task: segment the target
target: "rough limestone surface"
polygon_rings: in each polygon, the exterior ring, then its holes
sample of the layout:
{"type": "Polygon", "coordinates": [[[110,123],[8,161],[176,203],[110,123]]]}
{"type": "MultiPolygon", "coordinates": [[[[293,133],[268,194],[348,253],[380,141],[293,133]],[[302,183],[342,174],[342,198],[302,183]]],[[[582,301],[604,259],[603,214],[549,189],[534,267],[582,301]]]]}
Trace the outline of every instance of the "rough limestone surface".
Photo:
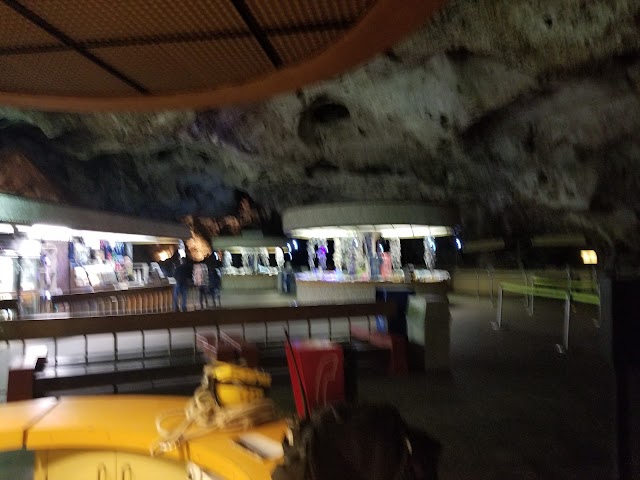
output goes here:
{"type": "Polygon", "coordinates": [[[244,192],[266,209],[281,212],[291,205],[348,200],[415,200],[452,203],[461,206],[463,227],[467,238],[583,230],[601,245],[626,244],[636,249],[640,220],[640,0],[452,0],[427,26],[389,52],[336,79],[258,103],[203,111],[77,115],[0,109],[0,153],[26,156],[72,203],[163,218],[228,215],[236,206],[238,192],[244,192]]]}

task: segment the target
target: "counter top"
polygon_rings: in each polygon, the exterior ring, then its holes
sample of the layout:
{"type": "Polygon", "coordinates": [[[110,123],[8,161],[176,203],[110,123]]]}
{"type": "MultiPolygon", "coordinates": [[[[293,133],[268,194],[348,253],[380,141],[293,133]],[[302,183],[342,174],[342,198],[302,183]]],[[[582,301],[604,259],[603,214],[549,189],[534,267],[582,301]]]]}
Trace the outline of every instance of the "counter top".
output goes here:
{"type": "Polygon", "coordinates": [[[358,285],[389,286],[411,286],[446,282],[446,280],[439,280],[435,279],[426,281],[418,281],[412,282],[398,281],[382,280],[384,281],[366,280],[350,280],[352,279],[334,280],[312,279],[297,278],[296,281],[303,283],[309,283],[325,285],[335,285],[354,284],[358,285]]]}
{"type": "Polygon", "coordinates": [[[58,402],[55,398],[42,398],[34,400],[15,402],[3,405],[0,409],[0,450],[18,450],[23,448],[25,432],[35,423],[54,408],[58,402]]]}
{"type": "MultiPolygon", "coordinates": [[[[23,448],[40,451],[61,449],[126,451],[149,456],[149,448],[157,438],[155,420],[158,415],[170,411],[182,411],[189,397],[129,395],[115,396],[94,396],[50,398],[0,405],[0,450],[14,450],[23,448]]],[[[278,460],[265,460],[238,445],[235,440],[248,432],[230,431],[213,431],[189,442],[184,450],[166,453],[162,457],[185,461],[185,456],[206,471],[212,471],[224,477],[251,480],[268,479],[278,460]]],[[[250,433],[258,433],[280,444],[286,431],[285,421],[278,421],[252,429],[250,433]]]]}

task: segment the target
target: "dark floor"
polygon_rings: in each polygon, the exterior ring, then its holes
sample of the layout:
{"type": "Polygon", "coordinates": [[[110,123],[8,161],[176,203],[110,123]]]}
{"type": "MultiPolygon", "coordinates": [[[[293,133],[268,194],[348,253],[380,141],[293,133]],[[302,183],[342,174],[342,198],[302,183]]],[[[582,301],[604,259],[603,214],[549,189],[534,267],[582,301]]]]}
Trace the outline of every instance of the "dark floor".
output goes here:
{"type": "MultiPolygon", "coordinates": [[[[444,445],[440,468],[441,479],[613,479],[613,436],[612,379],[610,370],[598,353],[598,329],[594,326],[597,309],[581,306],[574,314],[571,329],[570,351],[567,355],[560,355],[555,346],[561,339],[563,309],[559,301],[537,301],[534,316],[528,316],[520,298],[506,300],[504,312],[507,328],[497,332],[490,327],[496,313],[488,301],[452,296],[452,366],[450,375],[411,375],[406,377],[362,378],[359,383],[360,400],[394,403],[410,423],[425,429],[444,445]]],[[[29,456],[23,461],[0,456],[0,478],[22,479],[14,466],[29,463],[29,456]]],[[[275,386],[271,394],[283,411],[294,411],[290,386],[275,386]]]]}

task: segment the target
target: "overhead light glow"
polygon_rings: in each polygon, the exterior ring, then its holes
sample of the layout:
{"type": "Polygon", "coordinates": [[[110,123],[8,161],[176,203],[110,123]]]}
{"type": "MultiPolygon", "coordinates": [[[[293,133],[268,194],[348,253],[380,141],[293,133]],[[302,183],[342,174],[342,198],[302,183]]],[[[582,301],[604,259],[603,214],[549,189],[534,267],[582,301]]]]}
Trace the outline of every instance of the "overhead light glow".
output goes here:
{"type": "Polygon", "coordinates": [[[40,257],[41,253],[41,249],[42,247],[40,241],[31,239],[24,239],[20,244],[19,249],[19,253],[21,257],[35,258],[40,257]]]}
{"type": "Polygon", "coordinates": [[[298,244],[297,240],[296,241],[294,238],[293,243],[294,248],[297,252],[298,248],[298,244]]]}
{"type": "Polygon", "coordinates": [[[307,228],[296,229],[291,232],[295,237],[307,239],[312,238],[352,238],[365,233],[376,233],[385,238],[402,238],[406,239],[413,238],[438,237],[451,235],[452,231],[449,227],[408,224],[387,224],[383,225],[368,225],[346,226],[330,226],[307,228]]]}
{"type": "Polygon", "coordinates": [[[593,250],[581,250],[581,257],[584,265],[597,265],[598,263],[597,253],[593,250]]]}
{"type": "Polygon", "coordinates": [[[68,241],[71,239],[73,231],[67,227],[58,225],[34,224],[26,232],[29,239],[38,240],[63,241],[68,241]]]}
{"type": "Polygon", "coordinates": [[[14,233],[14,229],[13,225],[5,223],[0,223],[0,234],[9,234],[9,235],[14,233]]]}
{"type": "Polygon", "coordinates": [[[456,238],[455,240],[456,246],[458,250],[462,250],[462,243],[459,238],[456,238]]]}

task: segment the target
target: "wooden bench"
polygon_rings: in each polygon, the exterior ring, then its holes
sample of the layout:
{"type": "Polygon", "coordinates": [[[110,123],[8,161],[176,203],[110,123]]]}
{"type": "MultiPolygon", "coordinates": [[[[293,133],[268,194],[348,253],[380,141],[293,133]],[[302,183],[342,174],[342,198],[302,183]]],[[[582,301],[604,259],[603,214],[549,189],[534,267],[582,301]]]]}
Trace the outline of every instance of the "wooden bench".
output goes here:
{"type": "Polygon", "coordinates": [[[114,393],[118,393],[120,385],[130,383],[151,382],[155,380],[178,378],[197,375],[201,373],[206,359],[201,355],[182,355],[178,356],[174,355],[170,357],[164,357],[140,359],[127,359],[114,361],[96,362],[85,364],[60,365],[47,367],[34,375],[33,384],[33,398],[47,396],[56,391],[79,389],[111,385],[114,393]]]}
{"type": "MultiPolygon", "coordinates": [[[[257,344],[258,365],[277,376],[287,371],[283,341],[269,341],[268,325],[281,325],[286,327],[297,322],[299,326],[306,326],[307,336],[312,337],[312,320],[320,325],[328,321],[329,336],[336,331],[331,329],[331,320],[351,323],[363,320],[370,324],[370,318],[380,314],[391,318],[395,313],[393,303],[380,304],[365,304],[206,310],[182,313],[165,313],[40,320],[25,320],[18,322],[7,322],[0,334],[0,341],[39,339],[53,339],[53,353],[50,357],[50,362],[44,370],[33,375],[33,395],[37,396],[60,390],[105,386],[111,386],[116,393],[120,384],[185,377],[200,374],[206,359],[198,349],[197,336],[208,328],[209,335],[221,336],[221,327],[242,327],[243,334],[239,339],[249,345],[245,338],[245,327],[260,325],[265,327],[265,342],[257,344]],[[113,351],[101,357],[90,354],[87,337],[105,334],[113,335],[113,351]],[[119,352],[118,333],[142,332],[142,352],[119,352]],[[59,338],[84,337],[84,352],[73,358],[59,355],[59,338]],[[169,333],[167,346],[155,350],[145,349],[145,334],[152,331],[169,333]],[[172,342],[172,330],[192,330],[193,343],[183,349],[172,342]]],[[[342,341],[363,363],[386,352],[365,342],[336,339],[335,334],[331,341],[342,341]]]]}

